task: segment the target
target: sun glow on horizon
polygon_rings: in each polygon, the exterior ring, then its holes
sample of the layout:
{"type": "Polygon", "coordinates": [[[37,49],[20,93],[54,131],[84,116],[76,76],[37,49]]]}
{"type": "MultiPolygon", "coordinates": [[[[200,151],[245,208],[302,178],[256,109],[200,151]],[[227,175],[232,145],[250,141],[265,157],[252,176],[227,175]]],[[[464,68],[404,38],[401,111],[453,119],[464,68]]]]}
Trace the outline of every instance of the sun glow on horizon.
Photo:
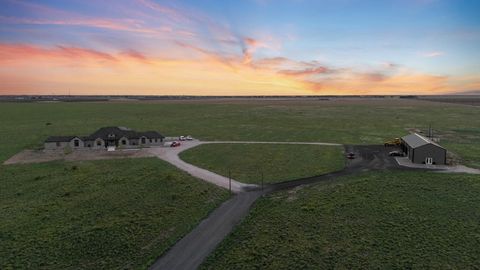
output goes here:
{"type": "MultiPolygon", "coordinates": [[[[363,27],[342,30],[346,22],[324,26],[325,30],[308,27],[312,9],[320,13],[338,9],[333,3],[321,5],[307,1],[304,5],[290,6],[290,1],[281,1],[274,6],[270,3],[258,6],[255,2],[245,3],[222,3],[221,8],[239,7],[228,21],[213,6],[198,7],[195,2],[187,1],[174,4],[150,0],[121,0],[110,8],[100,3],[85,1],[79,12],[75,11],[79,6],[46,1],[40,4],[27,1],[21,2],[4,0],[6,9],[0,12],[0,94],[84,94],[93,95],[110,94],[129,95],[322,95],[389,94],[440,94],[458,91],[478,90],[480,83],[478,64],[472,60],[465,60],[479,50],[454,51],[454,46],[463,47],[464,39],[478,41],[480,36],[476,31],[450,39],[442,37],[450,45],[429,50],[423,44],[431,42],[418,43],[409,35],[397,30],[404,37],[398,38],[379,33],[377,40],[366,39],[358,33],[369,31],[381,33],[386,30],[381,25],[371,29],[366,18],[358,23],[363,27]],[[251,18],[261,28],[250,30],[249,23],[237,24],[242,10],[247,9],[266,15],[264,19],[251,18]],[[289,24],[279,24],[274,17],[281,14],[288,15],[289,24]],[[332,29],[339,29],[352,37],[335,34],[332,29]],[[393,42],[411,42],[411,45],[389,45],[393,42]],[[319,30],[323,35],[315,36],[319,30]]],[[[435,7],[433,3],[414,6],[431,17],[428,8],[435,7]]],[[[401,18],[396,22],[409,28],[401,18]]],[[[433,44],[439,41],[436,33],[433,44]]],[[[318,25],[325,25],[319,18],[318,25]]],[[[479,26],[473,23],[470,28],[479,26]]]]}

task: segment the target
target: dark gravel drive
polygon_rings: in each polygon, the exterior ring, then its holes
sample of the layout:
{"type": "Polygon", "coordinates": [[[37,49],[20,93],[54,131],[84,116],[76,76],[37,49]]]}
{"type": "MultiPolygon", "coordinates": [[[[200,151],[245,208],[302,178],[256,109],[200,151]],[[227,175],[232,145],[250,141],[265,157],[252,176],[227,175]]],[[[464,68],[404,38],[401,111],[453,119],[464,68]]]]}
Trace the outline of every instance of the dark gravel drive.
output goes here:
{"type": "Polygon", "coordinates": [[[355,159],[347,159],[346,167],[343,170],[318,176],[299,179],[268,185],[263,188],[252,188],[236,195],[216,209],[194,229],[188,234],[174,245],[170,250],[157,260],[150,268],[151,270],[166,269],[170,270],[179,269],[197,269],[206,258],[216,247],[234,228],[248,213],[254,202],[261,196],[277,190],[288,189],[301,185],[311,184],[327,180],[333,179],[340,176],[349,175],[361,172],[373,170],[413,170],[399,166],[393,157],[388,156],[388,152],[395,149],[376,145],[366,145],[358,146],[348,145],[344,147],[346,153],[351,152],[355,153],[355,159]]]}

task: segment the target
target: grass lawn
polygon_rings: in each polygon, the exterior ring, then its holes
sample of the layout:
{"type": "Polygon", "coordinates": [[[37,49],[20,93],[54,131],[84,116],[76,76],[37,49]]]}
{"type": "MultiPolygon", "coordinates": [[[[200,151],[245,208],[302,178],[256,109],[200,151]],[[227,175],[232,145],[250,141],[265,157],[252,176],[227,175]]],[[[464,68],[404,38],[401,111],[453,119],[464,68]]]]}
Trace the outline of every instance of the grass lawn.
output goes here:
{"type": "Polygon", "coordinates": [[[119,160],[69,163],[59,162],[29,165],[19,165],[1,166],[0,175],[0,269],[146,269],[155,259],[192,228],[229,196],[226,191],[192,177],[157,159],[124,159],[119,160]]]}
{"type": "Polygon", "coordinates": [[[238,269],[454,269],[476,269],[480,264],[480,182],[479,176],[395,171],[389,172],[366,173],[361,175],[345,177],[334,181],[272,194],[259,200],[247,218],[217,249],[203,265],[202,269],[229,269],[233,266],[238,269]]]}
{"type": "Polygon", "coordinates": [[[348,144],[383,144],[385,139],[402,136],[408,133],[407,129],[416,128],[426,130],[431,123],[436,135],[441,135],[441,144],[460,156],[466,164],[480,168],[480,120],[480,107],[400,99],[353,100],[344,99],[327,101],[230,101],[205,101],[142,103],[138,102],[122,103],[0,103],[0,162],[21,150],[41,146],[44,139],[51,135],[88,134],[103,126],[126,126],[140,130],[150,129],[157,130],[168,136],[189,134],[204,140],[249,140],[272,141],[318,141],[348,144]]]}
{"type": "Polygon", "coordinates": [[[246,183],[261,183],[262,173],[263,171],[264,183],[270,183],[279,182],[323,174],[334,171],[341,170],[344,166],[345,159],[343,153],[343,147],[337,146],[303,145],[259,144],[206,144],[181,152],[180,157],[185,161],[228,177],[229,170],[233,179],[246,183]]]}

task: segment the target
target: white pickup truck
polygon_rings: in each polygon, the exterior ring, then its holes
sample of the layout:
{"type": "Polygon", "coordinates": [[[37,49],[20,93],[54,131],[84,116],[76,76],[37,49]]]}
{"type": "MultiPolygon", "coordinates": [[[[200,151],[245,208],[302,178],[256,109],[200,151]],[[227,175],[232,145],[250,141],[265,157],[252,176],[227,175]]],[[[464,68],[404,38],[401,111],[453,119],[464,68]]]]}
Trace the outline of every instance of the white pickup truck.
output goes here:
{"type": "Polygon", "coordinates": [[[178,140],[183,141],[190,140],[188,141],[193,140],[193,138],[193,136],[192,138],[189,134],[188,136],[180,136],[178,139],[178,140]]]}

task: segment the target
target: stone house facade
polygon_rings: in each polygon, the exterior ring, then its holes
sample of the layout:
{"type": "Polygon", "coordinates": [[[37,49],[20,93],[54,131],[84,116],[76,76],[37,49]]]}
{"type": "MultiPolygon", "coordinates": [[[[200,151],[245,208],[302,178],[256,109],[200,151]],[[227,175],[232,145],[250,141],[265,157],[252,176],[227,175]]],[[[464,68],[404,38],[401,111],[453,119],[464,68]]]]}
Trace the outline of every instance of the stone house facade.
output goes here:
{"type": "Polygon", "coordinates": [[[55,150],[68,148],[75,149],[105,149],[110,147],[119,148],[136,148],[154,146],[161,146],[165,137],[155,131],[138,132],[125,127],[104,127],[87,136],[51,136],[45,140],[44,145],[45,150],[55,150]]]}

